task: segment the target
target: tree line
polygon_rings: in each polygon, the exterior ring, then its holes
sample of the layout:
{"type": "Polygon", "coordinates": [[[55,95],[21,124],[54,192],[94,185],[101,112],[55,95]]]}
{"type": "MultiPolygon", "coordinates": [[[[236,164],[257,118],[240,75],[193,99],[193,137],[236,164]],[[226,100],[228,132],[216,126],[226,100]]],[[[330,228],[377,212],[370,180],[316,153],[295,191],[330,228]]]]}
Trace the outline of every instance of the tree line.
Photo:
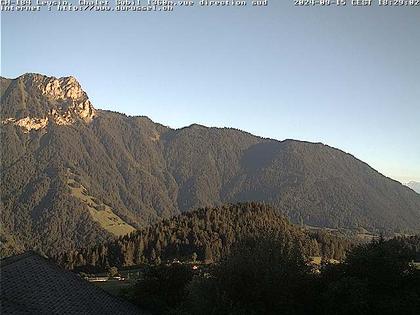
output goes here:
{"type": "Polygon", "coordinates": [[[310,232],[301,227],[292,224],[269,205],[262,203],[251,203],[230,204],[212,208],[203,208],[171,218],[111,241],[96,246],[60,253],[54,257],[58,263],[66,268],[89,272],[103,271],[113,266],[122,267],[144,264],[152,264],[157,265],[175,259],[183,261],[197,260],[208,263],[217,261],[228,254],[233,244],[246,237],[258,237],[265,233],[270,232],[282,241],[283,245],[287,248],[300,248],[306,257],[321,256],[330,259],[342,260],[352,244],[350,240],[330,234],[324,231],[310,232]]]}

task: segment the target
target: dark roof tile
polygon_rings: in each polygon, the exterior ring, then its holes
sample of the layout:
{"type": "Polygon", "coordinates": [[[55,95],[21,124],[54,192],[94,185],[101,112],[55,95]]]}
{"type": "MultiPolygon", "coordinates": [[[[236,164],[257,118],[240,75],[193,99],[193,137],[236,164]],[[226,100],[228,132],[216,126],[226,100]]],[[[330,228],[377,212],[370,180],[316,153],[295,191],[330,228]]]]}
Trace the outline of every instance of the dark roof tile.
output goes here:
{"type": "Polygon", "coordinates": [[[31,252],[1,260],[1,276],[0,280],[1,300],[1,314],[99,314],[103,315],[110,314],[143,314],[138,308],[124,300],[113,296],[84,280],[77,275],[61,268],[47,259],[32,252],[31,252]]]}

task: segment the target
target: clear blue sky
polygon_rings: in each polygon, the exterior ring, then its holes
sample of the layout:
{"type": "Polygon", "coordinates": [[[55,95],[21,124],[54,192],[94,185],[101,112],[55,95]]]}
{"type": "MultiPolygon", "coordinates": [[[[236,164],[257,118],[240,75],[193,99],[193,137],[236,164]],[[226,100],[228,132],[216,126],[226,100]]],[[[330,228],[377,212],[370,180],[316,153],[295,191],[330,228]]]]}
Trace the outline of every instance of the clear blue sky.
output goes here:
{"type": "Polygon", "coordinates": [[[1,13],[1,74],[7,77],[15,77],[27,72],[35,72],[57,76],[73,75],[79,80],[97,108],[114,110],[132,115],[147,115],[155,121],[177,128],[195,123],[211,126],[231,126],[262,136],[278,139],[291,138],[325,143],[353,154],[384,174],[404,182],[410,180],[420,181],[420,8],[351,8],[293,8],[293,1],[272,1],[268,8],[210,8],[178,9],[172,13],[72,13],[60,14],[51,12],[31,13],[1,13]]]}

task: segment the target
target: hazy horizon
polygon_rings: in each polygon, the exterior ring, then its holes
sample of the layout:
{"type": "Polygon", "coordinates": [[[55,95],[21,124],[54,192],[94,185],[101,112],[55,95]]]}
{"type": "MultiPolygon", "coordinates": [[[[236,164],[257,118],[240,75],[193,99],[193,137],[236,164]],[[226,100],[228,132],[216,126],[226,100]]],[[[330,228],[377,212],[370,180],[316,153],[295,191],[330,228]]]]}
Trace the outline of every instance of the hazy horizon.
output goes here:
{"type": "Polygon", "coordinates": [[[355,156],[383,174],[401,182],[420,181],[420,105],[420,55],[420,12],[411,8],[335,8],[298,8],[286,3],[272,3],[268,8],[180,9],[170,14],[102,13],[93,14],[42,12],[34,14],[1,12],[1,76],[16,77],[24,73],[33,72],[59,77],[72,75],[77,78],[96,108],[116,111],[131,115],[147,116],[155,121],[178,129],[195,123],[207,126],[237,128],[259,136],[281,140],[290,138],[303,141],[320,142],[338,148],[355,156]]]}

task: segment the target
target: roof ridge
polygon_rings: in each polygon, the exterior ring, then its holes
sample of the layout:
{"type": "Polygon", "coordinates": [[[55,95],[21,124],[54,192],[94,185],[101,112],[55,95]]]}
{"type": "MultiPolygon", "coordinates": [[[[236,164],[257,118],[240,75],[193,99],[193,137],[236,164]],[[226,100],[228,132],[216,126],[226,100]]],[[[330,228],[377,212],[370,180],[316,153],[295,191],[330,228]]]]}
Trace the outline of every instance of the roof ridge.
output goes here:
{"type": "Polygon", "coordinates": [[[43,257],[42,255],[32,250],[29,250],[25,252],[20,254],[4,258],[0,260],[1,265],[0,266],[3,267],[14,263],[32,256],[36,256],[43,257]]]}

